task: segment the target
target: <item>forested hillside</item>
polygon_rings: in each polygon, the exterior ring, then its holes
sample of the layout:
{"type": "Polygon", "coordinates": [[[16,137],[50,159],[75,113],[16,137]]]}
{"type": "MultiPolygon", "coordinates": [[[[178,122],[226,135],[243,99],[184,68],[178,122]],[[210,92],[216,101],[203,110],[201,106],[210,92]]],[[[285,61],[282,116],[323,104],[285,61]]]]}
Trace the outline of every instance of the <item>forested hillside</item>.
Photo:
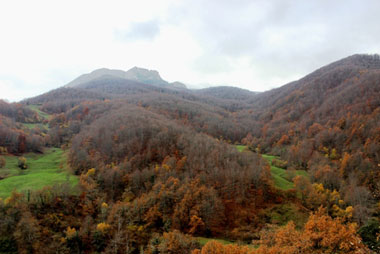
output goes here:
{"type": "Polygon", "coordinates": [[[16,175],[16,169],[10,170],[9,164],[18,158],[19,174],[31,174],[35,166],[25,171],[23,158],[33,159],[33,153],[39,154],[37,159],[48,158],[58,174],[67,173],[67,180],[65,184],[60,180],[51,188],[51,177],[42,190],[16,191],[0,202],[0,253],[251,253],[378,253],[380,249],[380,92],[380,60],[378,55],[354,55],[326,66],[297,81],[266,92],[256,93],[234,87],[218,87],[196,90],[187,89],[180,83],[168,83],[156,72],[135,67],[127,72],[103,69],[81,76],[66,86],[18,103],[0,102],[0,171],[5,168],[14,175],[4,174],[5,181],[16,175]],[[63,158],[58,168],[57,152],[63,158]]]}
{"type": "MultiPolygon", "coordinates": [[[[281,156],[287,163],[288,168],[300,168],[308,170],[312,176],[313,180],[322,183],[326,188],[340,190],[354,206],[368,206],[380,197],[380,93],[380,63],[379,56],[363,55],[355,55],[322,68],[300,80],[263,94],[253,102],[253,108],[251,112],[240,113],[240,118],[244,119],[249,115],[258,128],[252,131],[244,140],[252,149],[281,156]]],[[[369,213],[369,207],[358,208],[355,216],[359,217],[369,213]]]]}

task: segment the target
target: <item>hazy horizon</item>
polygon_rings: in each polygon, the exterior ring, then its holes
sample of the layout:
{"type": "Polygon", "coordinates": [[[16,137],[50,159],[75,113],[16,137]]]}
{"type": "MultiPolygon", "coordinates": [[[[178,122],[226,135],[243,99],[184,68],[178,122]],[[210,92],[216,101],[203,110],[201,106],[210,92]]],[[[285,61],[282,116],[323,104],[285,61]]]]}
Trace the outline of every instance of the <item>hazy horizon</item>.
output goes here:
{"type": "Polygon", "coordinates": [[[232,2],[223,0],[197,1],[110,1],[105,2],[95,1],[22,1],[22,9],[19,2],[5,2],[0,4],[0,26],[2,33],[2,39],[0,43],[0,98],[10,101],[19,101],[25,98],[32,97],[64,85],[81,75],[100,68],[127,70],[135,66],[158,71],[163,79],[170,82],[179,81],[194,89],[220,85],[234,86],[253,91],[266,91],[298,79],[323,66],[354,54],[366,53],[371,54],[380,52],[380,46],[377,42],[380,37],[379,17],[376,11],[380,9],[380,2],[372,0],[358,1],[257,1],[241,0],[232,2]]]}

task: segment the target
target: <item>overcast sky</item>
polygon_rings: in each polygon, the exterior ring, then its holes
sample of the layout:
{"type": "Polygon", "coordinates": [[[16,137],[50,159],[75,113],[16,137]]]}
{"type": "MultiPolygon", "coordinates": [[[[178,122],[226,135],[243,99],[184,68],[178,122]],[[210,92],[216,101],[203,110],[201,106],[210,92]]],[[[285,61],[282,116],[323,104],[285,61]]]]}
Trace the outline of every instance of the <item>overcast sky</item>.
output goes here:
{"type": "Polygon", "coordinates": [[[232,85],[255,91],[264,91],[297,79],[326,64],[356,53],[380,53],[380,1],[376,0],[240,0],[161,0],[82,1],[29,0],[15,1],[0,1],[0,98],[16,101],[43,93],[66,84],[80,75],[102,67],[127,70],[135,66],[158,70],[163,78],[169,82],[180,81],[192,87],[202,87],[214,85],[232,85]]]}

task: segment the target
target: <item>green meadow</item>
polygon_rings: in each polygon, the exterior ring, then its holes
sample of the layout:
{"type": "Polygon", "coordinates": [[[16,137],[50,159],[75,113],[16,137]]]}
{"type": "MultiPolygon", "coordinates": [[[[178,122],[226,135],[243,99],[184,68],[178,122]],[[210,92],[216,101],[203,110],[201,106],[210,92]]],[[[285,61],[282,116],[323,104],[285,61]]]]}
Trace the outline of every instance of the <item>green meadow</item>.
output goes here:
{"type": "MultiPolygon", "coordinates": [[[[277,167],[273,165],[272,164],[272,160],[276,158],[280,158],[276,156],[263,154],[262,157],[267,160],[270,166],[271,170],[272,177],[274,181],[275,187],[276,187],[283,190],[288,190],[294,188],[294,184],[289,178],[289,172],[285,169],[277,167]]],[[[302,175],[308,177],[308,173],[306,171],[302,170],[296,170],[294,171],[295,175],[302,175]]],[[[241,145],[237,145],[236,148],[240,151],[244,151],[246,147],[246,146],[241,145]]]]}
{"type": "Polygon", "coordinates": [[[248,148],[246,147],[248,146],[243,145],[236,145],[236,147],[240,153],[241,152],[243,151],[248,148]]]}
{"type": "MultiPolygon", "coordinates": [[[[272,160],[276,158],[277,160],[278,158],[277,156],[267,155],[262,155],[263,159],[264,158],[269,162],[271,169],[272,176],[276,187],[283,190],[288,190],[294,188],[294,183],[290,180],[288,176],[289,174],[287,170],[282,168],[277,167],[272,165],[272,160]]],[[[308,177],[308,173],[304,170],[296,170],[294,171],[295,175],[301,175],[307,177],[308,177]]]]}
{"type": "Polygon", "coordinates": [[[51,116],[49,114],[44,112],[40,110],[40,106],[36,105],[29,105],[28,107],[32,110],[36,112],[37,112],[38,115],[43,119],[47,119],[51,116]]]}
{"type": "Polygon", "coordinates": [[[18,157],[10,155],[3,156],[6,160],[6,166],[0,169],[0,177],[3,178],[0,182],[0,198],[4,198],[9,197],[13,190],[22,193],[31,190],[38,190],[44,187],[67,182],[75,186],[78,182],[78,178],[68,171],[67,160],[66,156],[62,149],[56,148],[45,149],[45,153],[41,154],[31,153],[23,155],[27,160],[28,169],[22,170],[18,167],[18,157]]]}
{"type": "MultiPolygon", "coordinates": [[[[50,116],[50,115],[40,110],[40,106],[36,105],[29,105],[28,107],[32,110],[36,112],[42,120],[45,120],[49,118],[50,116]]],[[[29,129],[39,128],[43,130],[43,129],[47,130],[48,128],[48,124],[46,123],[23,123],[24,126],[29,129]]]]}

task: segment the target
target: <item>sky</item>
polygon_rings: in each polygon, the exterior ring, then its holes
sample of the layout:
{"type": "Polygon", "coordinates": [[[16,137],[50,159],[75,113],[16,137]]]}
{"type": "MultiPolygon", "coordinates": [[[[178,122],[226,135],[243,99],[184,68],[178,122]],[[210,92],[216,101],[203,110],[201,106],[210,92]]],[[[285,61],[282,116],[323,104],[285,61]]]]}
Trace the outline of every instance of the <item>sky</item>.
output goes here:
{"type": "Polygon", "coordinates": [[[73,1],[39,0],[12,1],[0,0],[0,98],[10,101],[19,101],[65,85],[80,75],[101,68],[128,70],[135,66],[159,71],[162,78],[170,82],[180,81],[192,88],[197,88],[220,85],[231,85],[254,91],[264,91],[280,86],[304,76],[318,68],[337,60],[358,53],[380,53],[380,1],[376,0],[243,0],[125,0],[119,1],[77,0],[73,1]]]}

